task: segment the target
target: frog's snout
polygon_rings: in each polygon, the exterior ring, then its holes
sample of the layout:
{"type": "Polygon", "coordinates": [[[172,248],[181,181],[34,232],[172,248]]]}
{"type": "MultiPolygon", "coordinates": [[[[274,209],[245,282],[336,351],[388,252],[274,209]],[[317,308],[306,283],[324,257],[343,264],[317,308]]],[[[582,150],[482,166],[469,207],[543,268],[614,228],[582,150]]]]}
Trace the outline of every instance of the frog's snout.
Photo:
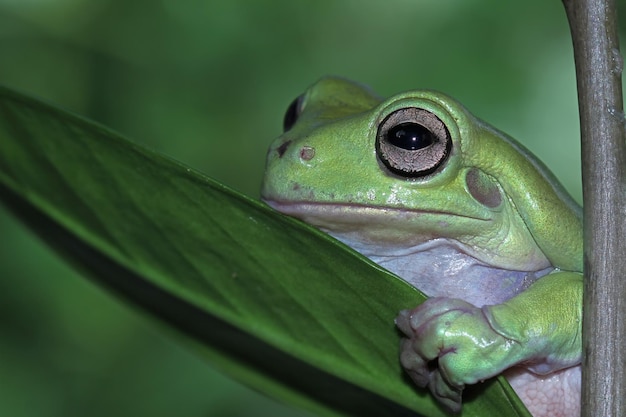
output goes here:
{"type": "MultiPolygon", "coordinates": [[[[299,158],[303,161],[307,162],[311,160],[315,157],[315,148],[309,145],[305,145],[300,148],[299,154],[299,158]]],[[[292,140],[287,140],[282,143],[275,149],[279,159],[282,159],[293,142],[292,140]]]]}

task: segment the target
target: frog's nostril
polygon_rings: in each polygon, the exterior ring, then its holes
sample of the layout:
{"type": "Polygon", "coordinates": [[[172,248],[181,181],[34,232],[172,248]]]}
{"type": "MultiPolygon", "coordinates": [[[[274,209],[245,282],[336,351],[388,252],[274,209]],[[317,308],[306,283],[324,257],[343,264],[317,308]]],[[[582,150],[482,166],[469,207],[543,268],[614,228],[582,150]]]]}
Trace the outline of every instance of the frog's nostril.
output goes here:
{"type": "Polygon", "coordinates": [[[288,141],[283,142],[276,150],[278,154],[279,158],[282,158],[284,154],[288,148],[292,141],[290,140],[286,140],[288,141]]]}
{"type": "Polygon", "coordinates": [[[300,158],[305,161],[309,161],[314,158],[315,154],[315,148],[314,148],[310,146],[303,146],[300,151],[300,158]]]}

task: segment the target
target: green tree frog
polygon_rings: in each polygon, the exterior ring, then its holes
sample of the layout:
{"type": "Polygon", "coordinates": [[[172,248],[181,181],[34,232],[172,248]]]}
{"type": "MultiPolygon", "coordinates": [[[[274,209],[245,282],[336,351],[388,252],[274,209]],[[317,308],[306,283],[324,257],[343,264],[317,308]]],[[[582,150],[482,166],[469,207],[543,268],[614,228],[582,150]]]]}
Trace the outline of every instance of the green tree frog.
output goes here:
{"type": "Polygon", "coordinates": [[[460,412],[463,387],[504,373],[533,416],[573,416],[579,413],[581,342],[582,288],[582,227],[581,210],[540,161],[513,139],[473,116],[455,100],[435,91],[411,91],[383,100],[367,88],[344,79],[329,77],[317,82],[291,104],[284,118],[284,133],[270,146],[261,197],[273,208],[318,227],[393,272],[432,298],[414,309],[400,312],[395,322],[403,334],[399,360],[411,379],[420,387],[427,387],[442,405],[453,412],[460,412]]]}

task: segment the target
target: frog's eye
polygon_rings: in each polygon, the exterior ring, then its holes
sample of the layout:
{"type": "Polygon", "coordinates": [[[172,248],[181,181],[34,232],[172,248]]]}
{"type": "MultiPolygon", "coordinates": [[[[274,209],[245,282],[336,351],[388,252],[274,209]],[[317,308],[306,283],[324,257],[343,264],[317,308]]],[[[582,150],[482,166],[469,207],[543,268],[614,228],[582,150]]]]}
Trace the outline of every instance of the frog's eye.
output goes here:
{"type": "Polygon", "coordinates": [[[303,95],[300,95],[291,102],[287,109],[284,116],[283,123],[283,132],[290,130],[297,121],[302,109],[303,95]]]}
{"type": "Polygon", "coordinates": [[[446,160],[451,150],[452,142],[449,131],[441,120],[431,112],[418,108],[409,107],[397,110],[387,116],[379,126],[376,141],[376,151],[379,159],[388,169],[399,175],[407,177],[418,177],[430,174],[439,168],[446,160]]]}

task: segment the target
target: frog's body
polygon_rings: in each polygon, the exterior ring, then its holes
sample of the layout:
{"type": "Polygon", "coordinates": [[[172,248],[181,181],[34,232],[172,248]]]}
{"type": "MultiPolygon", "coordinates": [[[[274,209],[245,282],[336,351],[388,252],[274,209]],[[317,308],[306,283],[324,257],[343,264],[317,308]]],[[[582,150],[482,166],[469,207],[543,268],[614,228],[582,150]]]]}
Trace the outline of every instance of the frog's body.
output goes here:
{"type": "Polygon", "coordinates": [[[401,362],[418,386],[428,386],[436,397],[451,410],[460,410],[462,387],[505,372],[511,383],[535,416],[576,416],[580,389],[580,333],[582,277],[582,232],[580,210],[543,165],[515,141],[477,119],[451,98],[432,91],[407,92],[383,101],[363,86],[338,78],[325,78],[314,85],[292,105],[285,119],[285,132],[270,148],[262,196],[274,208],[319,227],[408,281],[432,298],[414,310],[401,312],[396,324],[407,335],[401,350],[401,362]],[[428,363],[437,358],[439,367],[433,368],[428,363]]]}

